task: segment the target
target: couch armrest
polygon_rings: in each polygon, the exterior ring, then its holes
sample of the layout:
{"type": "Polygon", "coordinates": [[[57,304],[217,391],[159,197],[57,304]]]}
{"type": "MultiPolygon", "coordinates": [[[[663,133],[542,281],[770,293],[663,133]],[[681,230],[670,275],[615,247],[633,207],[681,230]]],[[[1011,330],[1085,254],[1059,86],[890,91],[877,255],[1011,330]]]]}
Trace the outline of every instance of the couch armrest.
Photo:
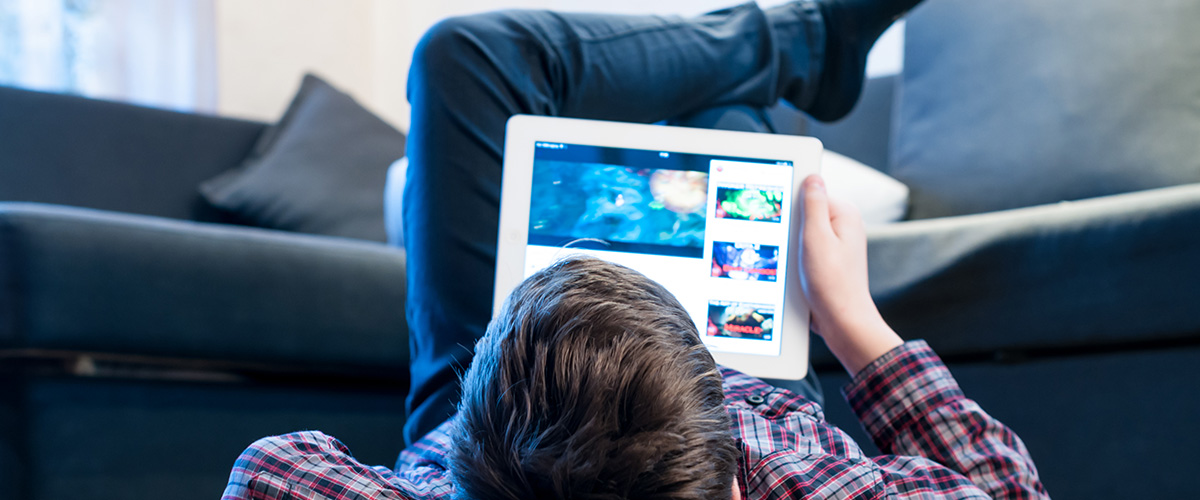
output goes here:
{"type": "Polygon", "coordinates": [[[869,230],[870,287],[885,318],[905,338],[924,338],[942,354],[955,355],[1200,339],[1200,318],[1194,307],[1200,299],[1200,183],[1093,199],[976,215],[907,222],[869,230]]]}
{"type": "Polygon", "coordinates": [[[297,364],[315,368],[344,366],[404,373],[409,359],[405,312],[405,260],[403,252],[380,244],[259,229],[199,223],[33,203],[0,203],[0,348],[68,350],[200,359],[297,364]]]}

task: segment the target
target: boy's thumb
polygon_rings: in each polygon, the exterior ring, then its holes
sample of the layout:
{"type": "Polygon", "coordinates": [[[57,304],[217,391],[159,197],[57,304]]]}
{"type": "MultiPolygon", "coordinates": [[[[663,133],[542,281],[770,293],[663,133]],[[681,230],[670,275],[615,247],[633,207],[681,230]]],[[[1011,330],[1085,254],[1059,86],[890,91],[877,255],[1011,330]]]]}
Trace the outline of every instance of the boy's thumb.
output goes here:
{"type": "Polygon", "coordinates": [[[812,174],[805,179],[802,185],[802,233],[806,238],[811,234],[823,234],[833,231],[830,224],[829,199],[823,179],[817,174],[812,174]]]}

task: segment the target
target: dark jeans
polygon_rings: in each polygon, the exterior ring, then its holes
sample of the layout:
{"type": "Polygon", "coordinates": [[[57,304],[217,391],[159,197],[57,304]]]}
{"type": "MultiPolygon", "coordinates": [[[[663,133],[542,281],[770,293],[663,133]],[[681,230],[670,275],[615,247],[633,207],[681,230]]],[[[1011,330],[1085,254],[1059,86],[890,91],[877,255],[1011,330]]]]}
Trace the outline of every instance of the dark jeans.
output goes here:
{"type": "MultiPolygon", "coordinates": [[[[568,14],[537,11],[512,11],[449,19],[432,28],[418,45],[409,75],[408,94],[412,115],[407,154],[410,162],[403,200],[404,239],[408,255],[408,322],[410,330],[412,385],[407,403],[410,415],[404,431],[410,445],[453,413],[459,394],[458,375],[471,360],[475,341],[482,336],[491,317],[505,120],[516,113],[636,122],[670,121],[678,125],[771,131],[760,110],[775,103],[785,90],[802,109],[815,92],[824,52],[824,23],[814,4],[798,3],[763,11],[752,3],[694,18],[568,14]]],[[[794,385],[819,401],[815,383],[794,385]]]]}

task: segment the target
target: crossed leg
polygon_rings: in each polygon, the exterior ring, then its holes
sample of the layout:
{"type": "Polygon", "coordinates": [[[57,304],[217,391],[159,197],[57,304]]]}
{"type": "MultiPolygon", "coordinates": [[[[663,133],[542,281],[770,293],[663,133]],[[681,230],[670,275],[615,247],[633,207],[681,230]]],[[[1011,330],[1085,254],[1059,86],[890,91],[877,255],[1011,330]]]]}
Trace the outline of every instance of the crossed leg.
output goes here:
{"type": "Polygon", "coordinates": [[[764,10],[751,3],[693,18],[568,14],[539,11],[509,11],[449,19],[432,28],[417,46],[408,85],[412,116],[408,147],[409,166],[402,208],[405,246],[408,252],[408,300],[406,309],[410,332],[412,384],[407,403],[406,442],[414,442],[453,413],[459,390],[457,374],[470,362],[475,341],[482,336],[491,315],[505,122],[516,113],[635,122],[655,122],[686,117],[688,125],[767,131],[758,111],[782,99],[825,120],[845,113],[857,97],[865,51],[891,19],[919,0],[803,0],[764,10]],[[848,32],[848,36],[827,37],[826,25],[848,32]],[[856,74],[849,82],[830,81],[830,74],[856,74]]]}

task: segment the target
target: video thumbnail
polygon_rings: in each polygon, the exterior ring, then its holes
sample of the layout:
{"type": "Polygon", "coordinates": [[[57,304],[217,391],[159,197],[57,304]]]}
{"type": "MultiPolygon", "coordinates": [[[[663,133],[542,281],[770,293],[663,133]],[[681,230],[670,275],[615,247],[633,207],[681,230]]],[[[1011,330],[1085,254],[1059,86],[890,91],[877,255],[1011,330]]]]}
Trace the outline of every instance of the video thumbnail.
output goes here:
{"type": "Polygon", "coordinates": [[[775,189],[724,187],[718,186],[717,191],[717,199],[715,217],[720,218],[755,221],[780,222],[782,217],[782,209],[783,191],[775,189]]]}
{"type": "Polygon", "coordinates": [[[776,281],[779,253],[779,246],[742,243],[723,242],[717,241],[713,243],[711,276],[750,281],[776,281]]]}
{"type": "Polygon", "coordinates": [[[642,169],[602,164],[536,160],[532,180],[529,243],[560,246],[576,240],[599,240],[603,249],[642,253],[703,257],[709,177],[706,172],[663,169],[642,169]]]}
{"type": "Polygon", "coordinates": [[[707,334],[711,336],[759,340],[771,340],[773,332],[773,307],[764,305],[724,301],[709,301],[707,334]]]}

